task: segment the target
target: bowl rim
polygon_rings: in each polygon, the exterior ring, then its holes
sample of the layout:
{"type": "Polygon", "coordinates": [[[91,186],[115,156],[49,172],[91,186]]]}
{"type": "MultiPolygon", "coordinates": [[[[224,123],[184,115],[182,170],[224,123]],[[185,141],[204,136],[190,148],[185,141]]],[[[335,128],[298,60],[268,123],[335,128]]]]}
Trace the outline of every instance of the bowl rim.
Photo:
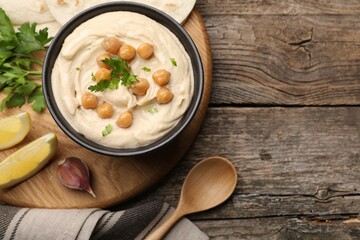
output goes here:
{"type": "MultiPolygon", "coordinates": [[[[97,5],[81,12],[72,18],[61,28],[52,41],[48,49],[44,60],[42,77],[43,91],[47,107],[52,117],[63,132],[71,139],[81,146],[96,153],[114,157],[128,157],[142,155],[149,153],[162,148],[174,140],[189,124],[195,116],[202,100],[204,88],[204,75],[203,64],[198,50],[193,40],[183,27],[175,20],[165,13],[153,7],[144,4],[129,2],[112,2],[97,5]],[[52,92],[51,75],[54,64],[49,67],[51,58],[51,53],[56,52],[56,48],[60,44],[59,51],[56,55],[62,50],[62,45],[69,34],[76,28],[84,22],[98,15],[109,12],[126,11],[130,11],[129,8],[134,12],[144,15],[164,26],[176,36],[182,44],[189,44],[192,52],[190,59],[193,67],[193,76],[197,70],[198,78],[193,81],[198,81],[199,89],[195,95],[195,89],[189,106],[180,120],[171,130],[162,137],[151,144],[140,147],[130,148],[118,148],[105,146],[95,142],[87,138],[82,134],[78,132],[69,124],[61,113],[57,106],[55,99],[51,99],[52,92]],[[144,11],[148,14],[156,14],[156,18],[160,18],[168,24],[167,26],[152,17],[141,12],[144,11]],[[180,32],[184,40],[180,40],[178,34],[174,33],[170,26],[180,32]],[[82,135],[89,143],[83,142],[75,133],[82,135]],[[198,65],[198,69],[194,69],[194,65],[198,65]],[[88,16],[96,13],[96,15],[89,17],[88,16]],[[60,113],[59,117],[56,112],[60,113]],[[186,116],[186,120],[182,119],[186,116]],[[86,19],[82,21],[83,17],[86,19]]],[[[53,62],[55,64],[56,58],[53,62]]]]}

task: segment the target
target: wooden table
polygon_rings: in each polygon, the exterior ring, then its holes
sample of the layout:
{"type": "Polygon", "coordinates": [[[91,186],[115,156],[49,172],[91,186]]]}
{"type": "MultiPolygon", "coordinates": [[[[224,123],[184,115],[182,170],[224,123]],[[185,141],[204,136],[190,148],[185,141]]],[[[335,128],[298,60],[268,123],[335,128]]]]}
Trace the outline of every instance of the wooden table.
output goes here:
{"type": "Polygon", "coordinates": [[[176,205],[185,175],[201,159],[215,154],[230,158],[238,170],[239,181],[234,194],[229,201],[215,209],[189,217],[213,239],[356,239],[360,237],[360,135],[360,1],[326,0],[322,1],[304,0],[283,1],[279,0],[198,0],[196,6],[203,16],[208,31],[213,53],[213,90],[210,107],[202,129],[192,148],[178,166],[154,189],[134,200],[133,203],[152,200],[161,200],[176,205]]]}

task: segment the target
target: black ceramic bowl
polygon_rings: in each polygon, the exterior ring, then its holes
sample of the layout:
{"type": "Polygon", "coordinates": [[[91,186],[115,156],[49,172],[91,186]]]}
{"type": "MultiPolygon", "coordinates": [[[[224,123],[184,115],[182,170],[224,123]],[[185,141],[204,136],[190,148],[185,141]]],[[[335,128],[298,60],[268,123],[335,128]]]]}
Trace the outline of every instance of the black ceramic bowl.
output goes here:
{"type": "Polygon", "coordinates": [[[43,67],[43,90],[48,109],[55,121],[64,132],[73,140],[82,146],[94,152],[111,156],[120,157],[140,155],[160,149],[172,141],[183,131],[193,118],[199,106],[201,99],[203,90],[204,80],[202,63],[197,48],[189,35],[174,19],[162,12],[154,8],[141,4],[126,2],[114,2],[96,6],[82,12],[70,20],[60,31],[53,40],[47,52],[43,67]],[[117,11],[128,11],[142,14],[158,22],[170,30],[181,42],[191,59],[194,77],[194,93],[190,105],[179,123],[168,133],[164,137],[153,143],[146,146],[135,148],[114,148],[101,145],[88,139],[74,129],[65,119],[56,104],[53,93],[51,77],[54,64],[65,40],[69,34],[82,23],[98,15],[108,12],[114,12],[117,11]]]}

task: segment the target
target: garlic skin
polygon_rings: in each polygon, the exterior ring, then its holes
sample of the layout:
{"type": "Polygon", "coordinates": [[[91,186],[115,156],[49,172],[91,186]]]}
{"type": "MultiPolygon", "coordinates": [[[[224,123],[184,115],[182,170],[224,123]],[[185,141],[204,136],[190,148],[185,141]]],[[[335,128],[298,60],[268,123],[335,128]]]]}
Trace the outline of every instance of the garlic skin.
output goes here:
{"type": "Polygon", "coordinates": [[[89,169],[85,163],[81,159],[74,157],[70,157],[63,160],[58,163],[57,176],[58,179],[61,184],[66,187],[72,189],[80,190],[84,190],[91,194],[94,197],[96,197],[91,187],[90,182],[90,173],[89,169]]]}

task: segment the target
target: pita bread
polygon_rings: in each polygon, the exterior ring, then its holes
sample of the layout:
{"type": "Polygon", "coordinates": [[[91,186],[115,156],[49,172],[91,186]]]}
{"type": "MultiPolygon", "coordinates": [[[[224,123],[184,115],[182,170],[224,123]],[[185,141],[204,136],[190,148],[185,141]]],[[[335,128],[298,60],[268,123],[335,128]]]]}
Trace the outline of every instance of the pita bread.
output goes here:
{"type": "MultiPolygon", "coordinates": [[[[90,7],[103,3],[117,1],[115,0],[45,0],[50,11],[53,16],[60,24],[64,24],[74,16],[80,12],[90,7]]],[[[171,16],[180,23],[183,23],[191,12],[196,2],[196,0],[139,0],[133,0],[133,2],[141,3],[149,5],[159,9],[163,11],[171,16]]],[[[119,1],[125,1],[121,0],[119,1]]]]}
{"type": "MultiPolygon", "coordinates": [[[[48,27],[49,36],[55,36],[62,26],[73,17],[80,12],[88,8],[102,3],[120,1],[118,0],[0,0],[0,8],[3,8],[9,17],[15,29],[18,29],[21,24],[25,22],[33,23],[34,22],[38,23],[37,29],[48,27]]],[[[146,4],[156,8],[168,14],[180,23],[183,23],[191,12],[197,0],[184,0],[180,1],[176,0],[131,0],[134,2],[146,4]]]]}
{"type": "Polygon", "coordinates": [[[0,6],[6,13],[9,17],[13,25],[20,25],[25,22],[33,22],[42,23],[53,22],[54,19],[49,10],[44,0],[0,0],[0,6]]]}

